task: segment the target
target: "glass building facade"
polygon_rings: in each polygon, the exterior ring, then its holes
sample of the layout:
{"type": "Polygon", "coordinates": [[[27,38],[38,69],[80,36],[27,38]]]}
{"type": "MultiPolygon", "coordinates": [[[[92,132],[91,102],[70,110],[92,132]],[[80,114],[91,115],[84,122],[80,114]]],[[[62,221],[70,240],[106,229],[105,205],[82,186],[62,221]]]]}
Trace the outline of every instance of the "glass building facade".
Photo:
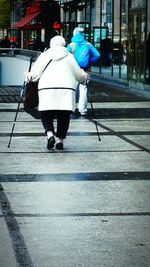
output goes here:
{"type": "Polygon", "coordinates": [[[150,16],[150,0],[81,0],[64,0],[59,1],[61,10],[62,33],[68,42],[70,42],[74,27],[79,26],[83,26],[85,30],[84,34],[86,39],[94,44],[94,46],[101,52],[101,61],[96,65],[92,66],[92,71],[98,75],[110,77],[128,82],[136,87],[139,86],[143,87],[150,84],[150,16]]]}
{"type": "Polygon", "coordinates": [[[17,42],[19,47],[26,49],[32,49],[34,40],[40,40],[40,42],[44,43],[55,29],[59,31],[60,19],[60,8],[59,1],[47,0],[19,0],[21,1],[15,0],[10,1],[11,7],[11,26],[9,30],[7,30],[9,36],[16,36],[17,42]]]}

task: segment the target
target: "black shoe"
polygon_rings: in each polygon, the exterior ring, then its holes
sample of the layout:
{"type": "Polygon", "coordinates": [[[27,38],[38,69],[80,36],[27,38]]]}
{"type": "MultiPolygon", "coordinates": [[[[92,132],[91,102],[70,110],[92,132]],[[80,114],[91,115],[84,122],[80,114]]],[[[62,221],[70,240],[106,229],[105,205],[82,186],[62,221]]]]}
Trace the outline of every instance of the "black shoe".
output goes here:
{"type": "Polygon", "coordinates": [[[56,149],[61,150],[63,150],[63,143],[61,142],[56,144],[56,149]]]}
{"type": "Polygon", "coordinates": [[[47,146],[48,149],[52,149],[53,148],[55,143],[55,139],[54,136],[52,136],[48,139],[47,146]]]}

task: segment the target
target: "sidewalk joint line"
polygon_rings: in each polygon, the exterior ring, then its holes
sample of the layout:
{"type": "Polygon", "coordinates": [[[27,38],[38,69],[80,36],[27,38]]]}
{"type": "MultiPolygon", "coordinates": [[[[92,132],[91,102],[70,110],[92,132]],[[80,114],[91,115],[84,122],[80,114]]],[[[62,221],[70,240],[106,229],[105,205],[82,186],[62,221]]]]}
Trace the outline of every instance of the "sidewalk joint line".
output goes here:
{"type": "Polygon", "coordinates": [[[3,215],[0,215],[0,217],[4,216],[3,217],[7,226],[10,238],[11,238],[13,248],[18,266],[22,266],[23,267],[27,266],[29,267],[33,267],[33,264],[26,245],[23,237],[21,232],[17,221],[13,212],[9,201],[1,184],[0,185],[0,198],[1,210],[3,215]]]}

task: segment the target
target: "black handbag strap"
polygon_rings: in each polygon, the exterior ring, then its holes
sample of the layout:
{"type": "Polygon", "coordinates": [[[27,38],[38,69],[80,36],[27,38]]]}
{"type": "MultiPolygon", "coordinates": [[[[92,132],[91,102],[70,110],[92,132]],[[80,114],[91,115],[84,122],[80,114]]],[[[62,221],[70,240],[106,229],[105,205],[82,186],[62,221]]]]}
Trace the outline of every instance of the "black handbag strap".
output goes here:
{"type": "MultiPolygon", "coordinates": [[[[51,62],[53,60],[51,59],[46,65],[43,70],[42,74],[40,75],[43,76],[42,75],[46,69],[51,62]]],[[[41,77],[40,77],[40,78],[41,78],[41,77]]]]}
{"type": "MultiPolygon", "coordinates": [[[[41,77],[42,75],[46,69],[51,62],[53,60],[51,59],[46,65],[43,70],[42,74],[41,73],[41,77]]],[[[32,60],[32,59],[31,57],[29,68],[29,72],[31,70],[32,60]]],[[[31,80],[32,82],[32,78],[31,76],[31,80]]]]}
{"type": "Polygon", "coordinates": [[[51,59],[46,65],[42,73],[43,75],[43,73],[51,62],[53,60],[51,59]]]}

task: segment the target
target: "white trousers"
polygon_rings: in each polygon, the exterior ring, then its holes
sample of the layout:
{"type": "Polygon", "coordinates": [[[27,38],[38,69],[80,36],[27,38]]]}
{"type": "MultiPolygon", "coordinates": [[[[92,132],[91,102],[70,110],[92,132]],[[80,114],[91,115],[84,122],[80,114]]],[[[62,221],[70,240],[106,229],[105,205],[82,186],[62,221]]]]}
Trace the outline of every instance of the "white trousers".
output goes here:
{"type": "Polygon", "coordinates": [[[86,113],[87,111],[87,85],[81,84],[79,84],[79,95],[78,108],[80,113],[86,113]]]}

